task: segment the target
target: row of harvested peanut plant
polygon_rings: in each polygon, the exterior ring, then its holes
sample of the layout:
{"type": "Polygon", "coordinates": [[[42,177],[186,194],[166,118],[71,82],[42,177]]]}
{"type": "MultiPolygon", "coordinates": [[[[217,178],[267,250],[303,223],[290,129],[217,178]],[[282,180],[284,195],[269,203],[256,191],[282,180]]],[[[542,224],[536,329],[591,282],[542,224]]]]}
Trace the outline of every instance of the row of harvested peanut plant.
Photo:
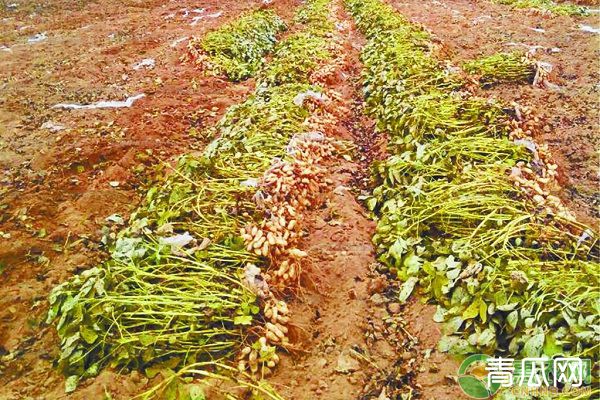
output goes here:
{"type": "Polygon", "coordinates": [[[373,167],[377,186],[366,202],[378,222],[375,237],[379,258],[403,283],[400,298],[404,302],[416,288],[427,299],[438,304],[435,320],[443,323],[444,336],[439,347],[443,350],[461,354],[480,353],[531,357],[569,355],[597,359],[600,340],[599,287],[600,271],[598,233],[578,222],[550,192],[556,185],[557,168],[543,147],[537,146],[530,136],[537,126],[528,109],[509,107],[474,97],[468,90],[463,74],[440,59],[429,35],[423,28],[411,23],[380,0],[346,0],[360,31],[369,39],[362,51],[364,91],[367,110],[376,119],[378,130],[389,135],[389,158],[373,167]]]}
{"type": "MultiPolygon", "coordinates": [[[[163,370],[179,371],[179,377],[188,374],[218,377],[252,389],[272,399],[279,396],[260,380],[280,361],[275,349],[290,345],[287,334],[291,316],[281,295],[296,285],[305,253],[295,247],[302,228],[302,211],[313,206],[324,184],[322,162],[344,147],[327,136],[336,125],[341,108],[324,83],[342,62],[328,0],[309,0],[298,10],[291,33],[280,38],[285,25],[272,11],[256,11],[248,13],[201,38],[191,40],[184,61],[197,63],[205,72],[238,80],[253,76],[257,78],[256,92],[244,103],[230,107],[215,129],[217,137],[200,156],[183,155],[165,181],[149,190],[144,201],[111,246],[109,260],[53,289],[48,320],[56,322],[61,344],[59,367],[67,376],[67,391],[74,390],[80,379],[97,375],[105,366],[143,371],[150,377],[163,370]]],[[[152,396],[173,388],[174,374],[145,395],[152,396]]]]}

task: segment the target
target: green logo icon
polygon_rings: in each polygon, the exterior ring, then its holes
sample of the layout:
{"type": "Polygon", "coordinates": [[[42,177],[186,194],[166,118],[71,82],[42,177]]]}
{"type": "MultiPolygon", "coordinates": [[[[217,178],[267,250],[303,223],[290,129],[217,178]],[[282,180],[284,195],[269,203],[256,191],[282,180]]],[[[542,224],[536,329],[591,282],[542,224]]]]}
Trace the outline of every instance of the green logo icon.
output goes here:
{"type": "Polygon", "coordinates": [[[474,354],[465,359],[460,366],[458,373],[458,383],[463,392],[470,397],[476,399],[486,399],[491,398],[500,388],[500,383],[493,383],[488,386],[488,373],[485,368],[486,366],[486,360],[490,358],[490,356],[483,354],[474,354]]]}

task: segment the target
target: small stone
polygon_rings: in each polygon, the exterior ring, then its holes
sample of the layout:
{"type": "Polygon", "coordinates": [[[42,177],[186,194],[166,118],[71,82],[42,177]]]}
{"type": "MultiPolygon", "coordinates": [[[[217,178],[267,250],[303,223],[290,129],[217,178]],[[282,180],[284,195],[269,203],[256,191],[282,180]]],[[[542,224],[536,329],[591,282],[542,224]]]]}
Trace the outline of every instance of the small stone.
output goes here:
{"type": "Polygon", "coordinates": [[[370,297],[371,302],[376,305],[379,305],[384,303],[384,299],[380,294],[376,293],[370,297]]]}
{"type": "Polygon", "coordinates": [[[318,359],[316,365],[318,366],[316,367],[322,368],[326,366],[327,364],[327,360],[325,358],[322,358],[318,359]]]}
{"type": "Polygon", "coordinates": [[[341,185],[339,185],[334,189],[333,193],[337,195],[342,195],[348,190],[345,186],[341,185]]]}
{"type": "Polygon", "coordinates": [[[319,388],[324,390],[328,388],[328,384],[323,380],[320,380],[319,383],[319,388]]]}
{"type": "Polygon", "coordinates": [[[368,289],[369,294],[371,294],[379,292],[385,287],[387,282],[385,278],[381,276],[380,276],[376,278],[369,281],[367,291],[368,289]]]}
{"type": "Polygon", "coordinates": [[[393,314],[397,314],[399,313],[401,309],[401,305],[399,303],[395,302],[394,303],[390,303],[388,304],[388,308],[389,312],[393,314]]]}
{"type": "Polygon", "coordinates": [[[131,381],[134,383],[139,383],[140,381],[140,376],[139,372],[134,370],[134,371],[131,372],[130,377],[131,381]]]}
{"type": "Polygon", "coordinates": [[[55,380],[53,376],[50,376],[44,381],[43,386],[48,387],[50,387],[55,380]]]}
{"type": "Polygon", "coordinates": [[[377,399],[378,400],[390,400],[386,393],[386,387],[384,387],[381,392],[377,399]]]}
{"type": "Polygon", "coordinates": [[[321,229],[327,225],[327,223],[321,217],[317,217],[315,221],[315,225],[314,225],[317,230],[321,229]]]}
{"type": "Polygon", "coordinates": [[[354,358],[352,356],[349,350],[343,350],[338,357],[336,371],[342,373],[347,373],[357,371],[360,367],[360,363],[354,358]]]}

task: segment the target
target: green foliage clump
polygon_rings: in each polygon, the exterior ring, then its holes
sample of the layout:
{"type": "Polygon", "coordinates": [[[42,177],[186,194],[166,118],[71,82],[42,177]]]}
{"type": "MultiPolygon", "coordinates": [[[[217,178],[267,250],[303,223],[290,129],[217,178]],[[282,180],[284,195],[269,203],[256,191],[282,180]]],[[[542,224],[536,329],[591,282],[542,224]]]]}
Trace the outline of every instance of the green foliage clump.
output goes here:
{"type": "Polygon", "coordinates": [[[524,54],[516,52],[511,53],[499,53],[466,62],[463,64],[463,68],[467,73],[475,75],[479,78],[481,84],[487,86],[505,82],[533,82],[536,72],[536,67],[534,62],[526,58],[524,54]]]}
{"type": "Polygon", "coordinates": [[[588,8],[572,4],[559,4],[552,0],[494,0],[498,3],[512,6],[518,9],[533,9],[551,12],[552,14],[559,15],[584,16],[589,14],[588,8]]]}
{"type": "Polygon", "coordinates": [[[430,300],[439,305],[435,320],[443,323],[445,336],[438,346],[443,350],[456,353],[491,352],[529,357],[563,354],[596,357],[600,335],[599,299],[600,268],[597,234],[592,229],[554,214],[539,206],[512,183],[510,175],[517,162],[525,162],[532,168],[539,161],[523,146],[508,139],[507,116],[499,105],[471,97],[462,90],[464,83],[435,58],[426,32],[411,24],[380,0],[347,0],[346,4],[368,41],[362,54],[365,69],[363,79],[367,111],[376,118],[379,129],[390,134],[389,159],[374,165],[374,177],[378,187],[364,200],[378,222],[374,239],[381,262],[404,282],[398,296],[405,302],[416,287],[430,300]]]}
{"type": "Polygon", "coordinates": [[[276,85],[294,82],[299,83],[309,83],[310,75],[324,62],[331,59],[332,55],[329,47],[333,25],[328,16],[330,0],[312,0],[303,5],[296,15],[295,22],[302,25],[303,29],[297,33],[290,35],[276,46],[273,58],[260,75],[259,80],[261,84],[276,85]]]}
{"type": "Polygon", "coordinates": [[[334,29],[334,24],[329,18],[329,7],[331,3],[331,0],[312,0],[307,2],[299,10],[294,19],[295,23],[309,26],[309,31],[315,33],[323,33],[328,32],[334,29]]]}
{"type": "Polygon", "coordinates": [[[300,32],[287,38],[278,45],[275,51],[273,59],[261,74],[260,81],[270,85],[274,85],[283,84],[291,82],[301,82],[308,83],[310,75],[323,62],[331,58],[328,48],[328,40],[309,32],[300,32]]]}
{"type": "Polygon", "coordinates": [[[129,228],[121,231],[110,251],[110,260],[55,288],[51,294],[48,322],[58,320],[57,327],[62,350],[58,365],[64,373],[75,378],[93,376],[105,365],[150,370],[166,366],[173,368],[197,362],[216,361],[228,356],[236,344],[242,340],[241,327],[251,324],[259,309],[254,295],[242,283],[239,270],[248,261],[259,263],[256,256],[246,250],[239,235],[239,228],[252,221],[256,208],[252,197],[257,189],[243,182],[262,176],[275,157],[285,157],[285,146],[293,134],[304,131],[302,124],[309,112],[293,102],[296,95],[312,87],[301,85],[285,85],[262,91],[240,105],[232,107],[218,126],[221,136],[209,146],[200,158],[182,157],[174,172],[163,185],[149,189],[145,202],[131,218],[129,228]],[[190,236],[196,240],[193,245],[178,247],[164,240],[175,235],[190,236]]]}
{"type": "Polygon", "coordinates": [[[276,34],[286,29],[284,22],[272,11],[255,11],[244,15],[232,22],[224,25],[214,31],[210,32],[202,39],[191,43],[192,48],[208,56],[208,63],[214,73],[226,75],[230,79],[234,81],[242,80],[254,75],[264,62],[264,56],[273,49],[277,40],[276,34]]]}

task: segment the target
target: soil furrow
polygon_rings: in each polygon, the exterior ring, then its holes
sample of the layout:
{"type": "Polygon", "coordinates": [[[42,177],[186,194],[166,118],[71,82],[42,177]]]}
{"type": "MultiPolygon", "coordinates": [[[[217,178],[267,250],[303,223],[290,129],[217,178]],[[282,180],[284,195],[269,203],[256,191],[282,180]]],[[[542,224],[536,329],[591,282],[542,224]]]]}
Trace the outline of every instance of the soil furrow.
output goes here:
{"type": "MultiPolygon", "coordinates": [[[[280,366],[270,381],[284,398],[294,400],[321,398],[331,400],[394,398],[402,393],[430,398],[463,398],[463,394],[451,378],[457,370],[459,364],[434,349],[442,333],[432,320],[433,307],[420,305],[416,300],[404,307],[397,303],[398,284],[377,271],[374,248],[371,239],[374,232],[374,224],[357,198],[369,182],[369,169],[373,161],[385,157],[385,137],[378,137],[373,131],[373,123],[362,115],[359,51],[364,40],[350,24],[348,29],[342,31],[349,68],[333,86],[343,97],[347,107],[354,111],[344,125],[338,127],[337,138],[353,142],[357,148],[356,159],[332,162],[327,178],[333,182],[323,197],[323,206],[308,214],[306,234],[300,248],[310,254],[303,266],[303,280],[297,298],[290,303],[290,311],[294,318],[295,352],[282,358],[280,366]]],[[[350,21],[350,17],[340,7],[339,20],[350,21]]]]}

